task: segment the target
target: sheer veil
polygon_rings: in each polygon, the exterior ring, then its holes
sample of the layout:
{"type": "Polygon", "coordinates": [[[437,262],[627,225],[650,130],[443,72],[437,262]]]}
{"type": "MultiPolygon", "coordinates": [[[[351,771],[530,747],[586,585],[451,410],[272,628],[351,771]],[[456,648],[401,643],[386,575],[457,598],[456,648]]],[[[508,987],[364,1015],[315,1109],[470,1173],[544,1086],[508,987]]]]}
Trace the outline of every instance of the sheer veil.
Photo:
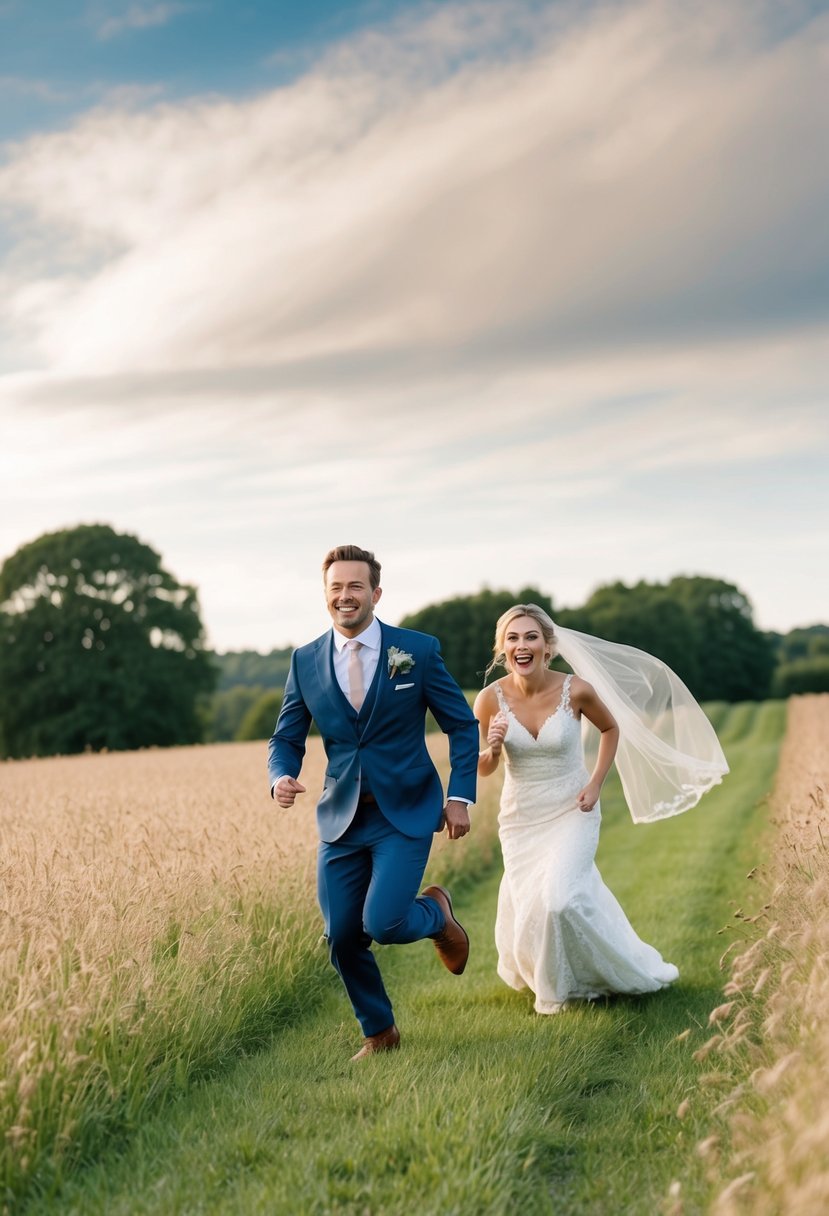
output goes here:
{"type": "MultiPolygon", "coordinates": [[[[641,650],[555,625],[558,652],[575,674],[591,683],[620,726],[620,739],[615,761],[633,822],[649,822],[673,816],[693,807],[730,770],[714,729],[684,683],[664,662],[641,650]]],[[[586,736],[596,735],[595,729],[584,719],[586,736]]]]}

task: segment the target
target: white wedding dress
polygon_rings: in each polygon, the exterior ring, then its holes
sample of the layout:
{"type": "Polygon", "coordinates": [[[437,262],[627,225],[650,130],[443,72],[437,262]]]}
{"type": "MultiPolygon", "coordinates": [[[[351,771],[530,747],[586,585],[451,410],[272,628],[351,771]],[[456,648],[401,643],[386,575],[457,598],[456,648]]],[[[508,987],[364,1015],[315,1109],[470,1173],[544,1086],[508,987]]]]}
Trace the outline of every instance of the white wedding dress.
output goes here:
{"type": "Polygon", "coordinates": [[[657,950],[640,940],[594,864],[601,819],[599,804],[590,813],[579,810],[575,797],[589,778],[583,756],[581,726],[570,706],[571,675],[565,679],[559,706],[534,737],[510,711],[499,684],[494,685],[501,709],[509,718],[504,742],[505,774],[499,819],[504,866],[495,928],[499,976],[514,989],[531,988],[537,1013],[552,1014],[573,998],[592,999],[610,993],[636,994],[655,991],[678,979],[678,968],[664,961],[657,950]]]}

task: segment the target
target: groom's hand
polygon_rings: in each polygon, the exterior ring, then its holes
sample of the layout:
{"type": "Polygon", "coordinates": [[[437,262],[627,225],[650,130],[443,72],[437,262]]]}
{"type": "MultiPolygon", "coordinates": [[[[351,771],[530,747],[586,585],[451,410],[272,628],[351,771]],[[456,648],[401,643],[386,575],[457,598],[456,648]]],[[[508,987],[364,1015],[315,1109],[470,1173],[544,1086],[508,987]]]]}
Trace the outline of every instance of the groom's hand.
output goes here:
{"type": "Polygon", "coordinates": [[[470,832],[470,822],[469,809],[466,803],[450,799],[446,804],[444,812],[444,819],[449,839],[453,840],[461,838],[470,832]]]}
{"type": "Polygon", "coordinates": [[[306,792],[306,788],[296,780],[288,776],[282,776],[276,783],[273,790],[274,798],[281,807],[286,808],[291,807],[294,803],[296,795],[302,793],[306,792]]]}

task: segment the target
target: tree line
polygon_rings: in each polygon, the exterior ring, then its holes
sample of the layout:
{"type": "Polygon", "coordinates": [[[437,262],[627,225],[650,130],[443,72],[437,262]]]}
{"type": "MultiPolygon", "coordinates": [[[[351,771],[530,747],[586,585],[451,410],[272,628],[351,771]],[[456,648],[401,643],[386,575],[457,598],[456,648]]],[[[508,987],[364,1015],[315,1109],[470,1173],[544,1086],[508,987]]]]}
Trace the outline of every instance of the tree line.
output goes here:
{"type": "Polygon", "coordinates": [[[773,644],[754,624],[750,602],[738,588],[720,579],[698,577],[677,577],[662,585],[641,581],[631,586],[619,582],[599,587],[580,608],[557,608],[546,594],[531,586],[518,592],[485,590],[473,596],[460,596],[425,608],[405,618],[402,624],[440,636],[446,664],[464,687],[481,687],[485,667],[492,655],[495,623],[502,612],[518,601],[538,603],[561,625],[610,640],[624,642],[655,654],[673,668],[699,700],[759,700],[769,696],[775,664],[773,644]]]}
{"type": "MultiPolygon", "coordinates": [[[[292,651],[212,653],[206,646],[196,588],[178,582],[151,547],[106,525],[86,525],[45,535],[21,548],[0,568],[0,757],[16,757],[268,737],[277,715],[292,651]]],[[[448,667],[464,689],[481,688],[499,615],[516,602],[537,602],[561,625],[642,648],[667,661],[701,701],[742,701],[829,689],[829,626],[820,624],[781,635],[759,631],[747,596],[732,583],[704,576],[679,576],[666,583],[609,584],[598,588],[581,607],[559,607],[540,589],[484,590],[435,603],[405,617],[399,624],[437,635],[448,667]]]]}

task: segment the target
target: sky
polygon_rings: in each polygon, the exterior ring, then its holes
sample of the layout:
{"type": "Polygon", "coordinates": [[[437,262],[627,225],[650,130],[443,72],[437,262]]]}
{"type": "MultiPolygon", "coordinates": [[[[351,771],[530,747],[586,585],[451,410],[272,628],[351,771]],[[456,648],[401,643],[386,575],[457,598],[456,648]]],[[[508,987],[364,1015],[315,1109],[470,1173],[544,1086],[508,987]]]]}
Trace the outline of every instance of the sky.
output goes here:
{"type": "Polygon", "coordinates": [[[759,627],[781,631],[829,619],[829,4],[792,0],[677,0],[286,3],[254,0],[0,0],[0,561],[42,533],[104,522],[151,545],[177,579],[197,585],[209,643],[220,651],[301,644],[327,627],[319,570],[328,547],[352,542],[374,550],[383,564],[382,618],[392,623],[431,602],[488,588],[540,587],[558,607],[578,607],[598,585],[703,573],[726,579],[749,595],[759,627]]]}

